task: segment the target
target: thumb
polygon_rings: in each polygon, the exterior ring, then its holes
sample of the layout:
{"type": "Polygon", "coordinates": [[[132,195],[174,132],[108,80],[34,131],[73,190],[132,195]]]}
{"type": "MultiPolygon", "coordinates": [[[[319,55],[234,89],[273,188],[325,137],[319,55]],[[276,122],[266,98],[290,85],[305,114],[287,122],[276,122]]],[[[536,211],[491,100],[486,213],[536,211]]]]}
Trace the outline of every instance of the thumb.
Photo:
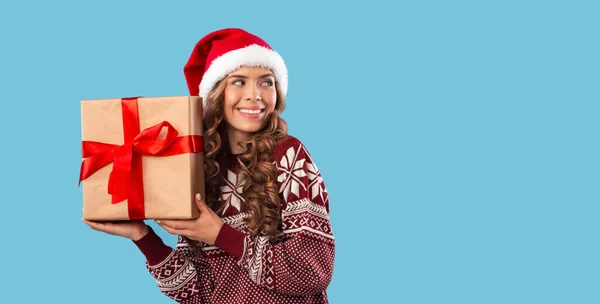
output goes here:
{"type": "Polygon", "coordinates": [[[208,207],[204,201],[199,193],[198,192],[195,196],[196,203],[200,211],[203,212],[207,211],[208,207]]]}

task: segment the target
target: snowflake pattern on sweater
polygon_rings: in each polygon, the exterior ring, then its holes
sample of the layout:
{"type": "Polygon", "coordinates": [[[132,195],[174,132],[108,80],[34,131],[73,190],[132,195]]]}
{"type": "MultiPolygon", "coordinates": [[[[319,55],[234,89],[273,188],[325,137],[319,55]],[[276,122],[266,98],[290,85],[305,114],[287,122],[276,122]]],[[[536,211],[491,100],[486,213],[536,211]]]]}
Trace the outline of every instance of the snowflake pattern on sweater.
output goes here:
{"type": "Polygon", "coordinates": [[[240,206],[243,202],[242,193],[243,184],[238,180],[236,168],[227,168],[227,178],[221,190],[221,200],[226,204],[221,217],[225,223],[213,247],[179,237],[175,251],[164,244],[153,231],[136,243],[147,258],[147,268],[156,280],[158,288],[167,296],[179,303],[328,303],[326,290],[332,277],[335,249],[335,244],[329,218],[329,197],[320,172],[305,146],[295,137],[289,136],[277,144],[275,151],[275,163],[277,170],[277,182],[282,203],[281,215],[283,234],[273,238],[264,236],[250,237],[244,220],[250,214],[240,212],[240,206]]]}

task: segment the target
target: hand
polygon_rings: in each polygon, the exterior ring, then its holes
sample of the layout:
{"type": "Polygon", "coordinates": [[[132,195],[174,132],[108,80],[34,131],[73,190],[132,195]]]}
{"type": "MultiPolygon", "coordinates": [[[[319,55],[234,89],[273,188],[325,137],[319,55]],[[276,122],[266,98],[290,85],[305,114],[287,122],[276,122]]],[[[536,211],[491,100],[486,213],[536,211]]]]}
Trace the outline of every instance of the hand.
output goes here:
{"type": "Polygon", "coordinates": [[[175,235],[185,236],[186,237],[193,240],[201,241],[210,245],[214,245],[217,237],[224,223],[220,217],[211,209],[209,208],[201,198],[198,193],[196,196],[196,203],[199,209],[200,213],[199,217],[195,219],[185,220],[160,220],[155,221],[168,232],[175,235]]]}
{"type": "Polygon", "coordinates": [[[82,218],[82,222],[83,221],[93,229],[99,231],[109,234],[124,237],[136,241],[140,239],[146,235],[149,231],[149,227],[142,221],[90,221],[82,218]]]}

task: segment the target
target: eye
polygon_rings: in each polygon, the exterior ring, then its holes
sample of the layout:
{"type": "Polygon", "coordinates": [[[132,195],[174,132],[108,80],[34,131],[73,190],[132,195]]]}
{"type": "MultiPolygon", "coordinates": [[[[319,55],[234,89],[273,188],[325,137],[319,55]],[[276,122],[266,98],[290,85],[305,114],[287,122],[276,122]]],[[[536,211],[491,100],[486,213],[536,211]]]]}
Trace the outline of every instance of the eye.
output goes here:
{"type": "Polygon", "coordinates": [[[270,87],[273,86],[273,82],[270,80],[268,80],[264,82],[261,84],[264,86],[270,87]]]}
{"type": "Polygon", "coordinates": [[[234,80],[230,83],[235,86],[240,86],[244,84],[244,82],[245,81],[241,80],[237,79],[239,80],[234,80]]]}

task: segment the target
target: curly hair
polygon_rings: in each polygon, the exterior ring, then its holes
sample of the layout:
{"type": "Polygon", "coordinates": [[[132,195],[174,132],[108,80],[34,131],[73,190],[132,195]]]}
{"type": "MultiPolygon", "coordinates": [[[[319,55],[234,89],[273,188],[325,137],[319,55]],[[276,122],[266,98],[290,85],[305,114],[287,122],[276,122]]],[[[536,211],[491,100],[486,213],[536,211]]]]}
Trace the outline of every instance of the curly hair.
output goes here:
{"type": "MultiPolygon", "coordinates": [[[[240,173],[239,178],[244,181],[242,196],[241,212],[247,212],[251,215],[245,219],[251,235],[255,236],[259,234],[273,236],[281,232],[280,221],[280,208],[281,204],[276,183],[277,178],[273,155],[276,143],[287,135],[287,122],[279,116],[285,110],[285,100],[277,82],[275,82],[277,99],[274,111],[266,116],[266,122],[262,129],[252,134],[246,142],[239,144],[244,152],[237,156],[237,161],[240,166],[240,173]]],[[[226,123],[224,119],[224,106],[226,81],[219,81],[208,95],[204,112],[205,164],[206,204],[216,212],[220,212],[224,205],[220,198],[220,189],[226,177],[226,160],[232,158],[226,131],[226,123]]]]}

